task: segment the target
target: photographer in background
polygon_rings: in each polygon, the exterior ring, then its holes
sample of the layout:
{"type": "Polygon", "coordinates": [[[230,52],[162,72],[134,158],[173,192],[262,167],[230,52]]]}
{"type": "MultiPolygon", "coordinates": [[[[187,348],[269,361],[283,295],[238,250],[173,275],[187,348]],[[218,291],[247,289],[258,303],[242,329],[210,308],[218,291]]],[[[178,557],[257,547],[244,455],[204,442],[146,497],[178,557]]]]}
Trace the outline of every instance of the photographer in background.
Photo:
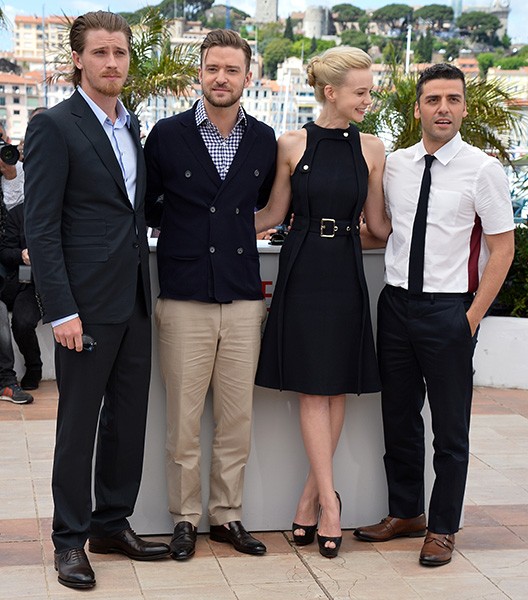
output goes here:
{"type": "Polygon", "coordinates": [[[14,338],[25,361],[26,372],[20,383],[23,390],[33,390],[38,388],[42,377],[42,365],[40,348],[36,332],[36,328],[41,317],[41,311],[37,300],[35,287],[31,275],[30,260],[24,233],[24,203],[17,205],[9,211],[6,218],[4,231],[0,240],[0,262],[7,271],[4,288],[1,293],[0,297],[12,314],[12,320],[11,325],[14,338]]]}
{"type": "MultiPolygon", "coordinates": [[[[0,301],[0,400],[4,400],[19,404],[27,404],[33,402],[33,397],[18,385],[14,368],[14,358],[8,314],[7,308],[4,302],[0,301]]],[[[21,168],[21,163],[9,164],[0,158],[0,242],[2,242],[8,213],[7,206],[14,206],[23,200],[23,172],[21,168]]],[[[0,148],[5,147],[7,138],[4,127],[0,124],[0,135],[4,143],[0,148]]],[[[5,271],[0,266],[0,290],[3,291],[5,271]]],[[[7,148],[8,152],[0,155],[7,159],[11,153],[13,147],[7,148]]],[[[17,158],[15,153],[14,158],[17,158]]]]}

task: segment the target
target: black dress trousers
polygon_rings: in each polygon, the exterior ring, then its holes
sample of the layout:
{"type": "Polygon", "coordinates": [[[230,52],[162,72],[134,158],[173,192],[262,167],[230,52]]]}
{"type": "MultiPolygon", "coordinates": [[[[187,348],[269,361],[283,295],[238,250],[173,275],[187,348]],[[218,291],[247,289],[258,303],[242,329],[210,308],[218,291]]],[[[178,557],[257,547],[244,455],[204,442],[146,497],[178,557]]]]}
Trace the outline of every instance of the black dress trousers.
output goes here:
{"type": "Polygon", "coordinates": [[[382,400],[384,435],[386,453],[384,457],[389,493],[389,512],[392,517],[411,518],[424,512],[424,426],[421,414],[427,392],[432,418],[435,481],[428,512],[428,527],[431,532],[448,534],[458,531],[463,503],[469,456],[469,430],[473,375],[472,360],[476,339],[472,336],[466,314],[472,300],[472,294],[429,294],[411,295],[404,289],[386,286],[380,296],[378,307],[378,352],[382,385],[382,400]]]}

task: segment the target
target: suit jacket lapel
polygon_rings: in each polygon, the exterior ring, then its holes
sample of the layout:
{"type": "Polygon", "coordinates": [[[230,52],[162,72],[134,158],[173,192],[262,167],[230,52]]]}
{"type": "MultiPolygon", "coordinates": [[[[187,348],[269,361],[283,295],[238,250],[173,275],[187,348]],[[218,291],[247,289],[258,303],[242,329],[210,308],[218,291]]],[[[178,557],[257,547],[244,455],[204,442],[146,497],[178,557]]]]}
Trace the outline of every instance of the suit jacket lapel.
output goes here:
{"type": "Polygon", "coordinates": [[[109,140],[106,134],[89,105],[85,101],[79,93],[75,92],[71,98],[72,110],[72,114],[78,116],[77,125],[82,132],[91,143],[102,162],[114,179],[128,202],[128,197],[126,188],[121,169],[109,140]]]}

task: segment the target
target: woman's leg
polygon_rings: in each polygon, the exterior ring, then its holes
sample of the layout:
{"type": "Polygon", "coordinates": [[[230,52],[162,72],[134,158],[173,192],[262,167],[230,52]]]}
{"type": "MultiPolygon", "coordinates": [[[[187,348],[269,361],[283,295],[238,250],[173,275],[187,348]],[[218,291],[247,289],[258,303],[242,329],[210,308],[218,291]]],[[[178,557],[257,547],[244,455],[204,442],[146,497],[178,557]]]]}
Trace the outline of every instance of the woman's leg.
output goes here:
{"type": "MultiPolygon", "coordinates": [[[[300,415],[301,429],[306,450],[311,466],[297,509],[295,519],[296,523],[309,525],[317,522],[317,516],[320,506],[322,510],[321,519],[319,530],[320,535],[328,537],[337,537],[341,534],[339,514],[339,505],[334,491],[332,458],[339,440],[344,420],[345,404],[345,396],[313,396],[301,394],[300,399],[300,415]]],[[[297,535],[303,535],[303,529],[298,529],[293,532],[297,535]]],[[[327,542],[327,546],[334,547],[333,542],[327,542]]]]}

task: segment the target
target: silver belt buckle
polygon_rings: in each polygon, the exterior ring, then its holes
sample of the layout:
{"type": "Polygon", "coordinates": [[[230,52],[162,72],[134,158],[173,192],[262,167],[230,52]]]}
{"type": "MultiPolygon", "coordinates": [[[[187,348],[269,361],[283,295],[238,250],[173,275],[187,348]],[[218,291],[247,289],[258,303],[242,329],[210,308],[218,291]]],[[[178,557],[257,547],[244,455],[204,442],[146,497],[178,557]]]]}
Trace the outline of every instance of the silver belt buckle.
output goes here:
{"type": "Polygon", "coordinates": [[[331,238],[335,237],[335,233],[338,228],[335,224],[336,223],[335,219],[325,218],[320,219],[320,237],[327,238],[331,238]],[[330,234],[325,233],[327,225],[332,228],[332,233],[330,234]]]}

